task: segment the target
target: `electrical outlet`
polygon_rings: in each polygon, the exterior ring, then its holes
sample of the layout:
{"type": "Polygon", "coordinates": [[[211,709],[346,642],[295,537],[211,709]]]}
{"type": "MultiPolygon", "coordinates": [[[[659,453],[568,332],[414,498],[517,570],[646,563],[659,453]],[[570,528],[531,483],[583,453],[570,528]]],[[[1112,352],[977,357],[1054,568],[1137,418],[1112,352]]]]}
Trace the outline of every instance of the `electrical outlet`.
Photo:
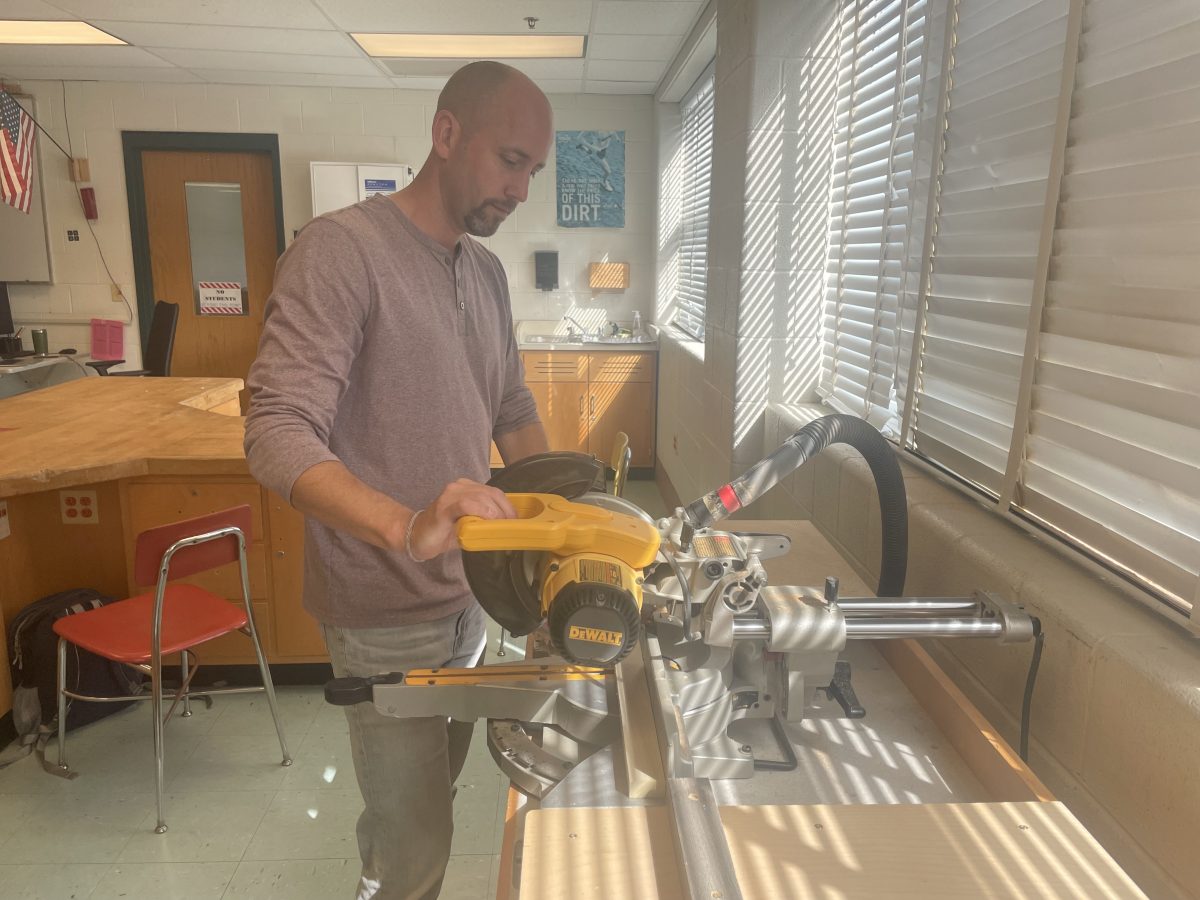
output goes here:
{"type": "Polygon", "coordinates": [[[99,512],[96,490],[64,490],[59,492],[61,517],[64,524],[73,525],[91,525],[99,523],[99,512]]]}

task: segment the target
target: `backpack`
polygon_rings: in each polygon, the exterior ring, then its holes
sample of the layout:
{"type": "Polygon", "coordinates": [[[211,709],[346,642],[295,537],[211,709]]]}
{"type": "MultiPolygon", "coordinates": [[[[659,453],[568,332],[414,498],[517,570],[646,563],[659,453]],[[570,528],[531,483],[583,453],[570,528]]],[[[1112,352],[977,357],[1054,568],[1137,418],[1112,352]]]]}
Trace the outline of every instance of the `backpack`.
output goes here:
{"type": "MultiPolygon", "coordinates": [[[[101,607],[115,601],[91,588],[80,588],[61,592],[34,602],[20,611],[9,624],[7,638],[13,689],[13,722],[20,744],[28,746],[57,728],[57,636],[53,630],[54,623],[62,617],[101,607]]],[[[98,696],[133,696],[141,693],[144,675],[129,667],[106,659],[74,645],[68,644],[66,682],[71,691],[98,696]]],[[[70,730],[95,721],[126,707],[136,701],[93,703],[68,698],[66,728],[70,730]]]]}

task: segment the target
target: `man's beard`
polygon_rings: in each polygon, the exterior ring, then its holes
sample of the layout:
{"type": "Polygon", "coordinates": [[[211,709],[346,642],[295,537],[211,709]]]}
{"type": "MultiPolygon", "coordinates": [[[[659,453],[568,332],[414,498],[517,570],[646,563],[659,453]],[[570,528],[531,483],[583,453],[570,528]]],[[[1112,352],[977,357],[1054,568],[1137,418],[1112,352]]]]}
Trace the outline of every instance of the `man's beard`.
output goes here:
{"type": "MultiPolygon", "coordinates": [[[[478,237],[490,237],[497,231],[500,225],[505,220],[499,214],[502,208],[501,204],[489,201],[472,210],[465,215],[464,219],[465,229],[468,234],[478,237]]],[[[506,210],[509,214],[513,210],[506,210]]]]}

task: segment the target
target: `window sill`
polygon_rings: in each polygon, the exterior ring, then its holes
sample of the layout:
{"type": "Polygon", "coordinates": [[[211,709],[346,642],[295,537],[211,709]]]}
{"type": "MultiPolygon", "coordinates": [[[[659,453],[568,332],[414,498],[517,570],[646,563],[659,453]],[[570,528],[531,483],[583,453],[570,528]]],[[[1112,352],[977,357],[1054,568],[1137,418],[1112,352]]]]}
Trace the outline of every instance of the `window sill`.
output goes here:
{"type": "Polygon", "coordinates": [[[658,335],[661,343],[669,343],[675,345],[699,361],[703,362],[705,357],[705,342],[695,338],[675,325],[671,324],[659,329],[658,335]]]}

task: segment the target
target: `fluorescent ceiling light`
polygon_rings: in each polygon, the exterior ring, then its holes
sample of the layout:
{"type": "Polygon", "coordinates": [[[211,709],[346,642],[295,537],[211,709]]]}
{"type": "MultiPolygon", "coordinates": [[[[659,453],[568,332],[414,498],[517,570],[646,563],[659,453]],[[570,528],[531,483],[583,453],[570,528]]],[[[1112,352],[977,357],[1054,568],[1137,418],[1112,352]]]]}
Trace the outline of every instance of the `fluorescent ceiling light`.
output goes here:
{"type": "Polygon", "coordinates": [[[55,45],[126,45],[125,41],[81,21],[0,20],[0,44],[55,45]]]}
{"type": "Polygon", "coordinates": [[[528,35],[406,34],[382,33],[354,33],[350,36],[372,57],[397,58],[510,59],[525,58],[579,58],[584,55],[585,39],[584,35],[528,35]]]}

